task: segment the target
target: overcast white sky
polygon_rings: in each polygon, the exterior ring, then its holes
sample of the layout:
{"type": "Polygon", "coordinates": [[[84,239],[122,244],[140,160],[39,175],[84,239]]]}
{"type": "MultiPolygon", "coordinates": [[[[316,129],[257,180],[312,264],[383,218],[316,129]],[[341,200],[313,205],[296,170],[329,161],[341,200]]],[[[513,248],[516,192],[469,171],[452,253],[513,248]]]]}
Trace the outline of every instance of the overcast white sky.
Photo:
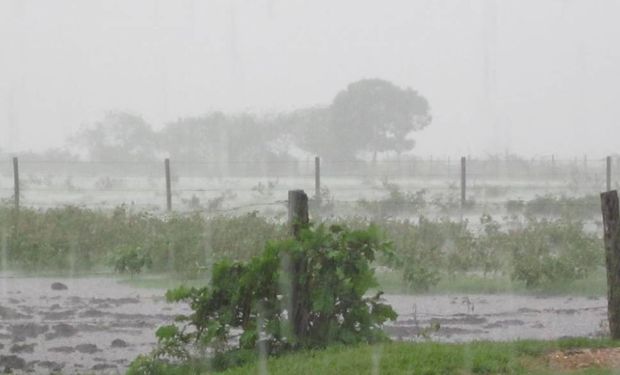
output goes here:
{"type": "Polygon", "coordinates": [[[62,145],[66,137],[82,125],[101,118],[105,110],[127,110],[142,115],[156,127],[182,116],[198,115],[212,110],[269,112],[329,103],[338,91],[357,79],[378,77],[418,90],[431,104],[435,121],[425,130],[416,134],[418,155],[481,155],[510,152],[526,155],[599,156],[620,151],[620,22],[620,0],[383,0],[203,0],[0,0],[0,147],[6,150],[38,149],[62,145]]]}

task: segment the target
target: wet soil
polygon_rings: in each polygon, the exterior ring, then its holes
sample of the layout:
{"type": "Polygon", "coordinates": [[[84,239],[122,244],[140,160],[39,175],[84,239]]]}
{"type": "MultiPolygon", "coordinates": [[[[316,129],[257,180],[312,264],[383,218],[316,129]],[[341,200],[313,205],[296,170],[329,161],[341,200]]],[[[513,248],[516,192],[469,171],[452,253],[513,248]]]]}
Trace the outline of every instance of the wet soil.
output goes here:
{"type": "MultiPolygon", "coordinates": [[[[177,314],[189,313],[188,306],[181,304],[167,304],[163,299],[164,290],[136,288],[121,284],[114,278],[94,277],[69,279],[20,277],[0,273],[0,372],[11,369],[14,373],[36,373],[47,374],[60,371],[66,374],[86,373],[107,374],[123,373],[136,356],[150,352],[156,343],[154,332],[158,326],[172,322],[177,314]],[[53,283],[61,283],[66,289],[58,286],[53,283]]],[[[465,342],[475,340],[511,340],[523,338],[552,339],[569,336],[593,337],[606,334],[606,299],[578,297],[540,297],[505,295],[458,295],[424,296],[386,295],[386,302],[392,305],[399,315],[399,320],[386,326],[386,331],[393,339],[415,341],[431,340],[446,342],[465,342]]]]}
{"type": "Polygon", "coordinates": [[[595,368],[615,369],[616,370],[620,369],[620,348],[605,348],[595,349],[586,348],[582,349],[576,349],[559,351],[553,352],[547,355],[547,360],[551,369],[557,371],[563,371],[580,370],[594,367],[595,368]]]}
{"type": "Polygon", "coordinates": [[[395,339],[415,341],[430,340],[445,342],[464,342],[479,340],[505,341],[519,339],[537,339],[546,340],[567,337],[596,337],[608,335],[607,320],[607,300],[603,297],[543,297],[508,295],[463,295],[420,296],[388,295],[384,298],[399,313],[399,319],[385,328],[388,334],[395,339]]]}
{"type": "Polygon", "coordinates": [[[172,322],[177,314],[190,311],[184,304],[167,304],[163,299],[163,290],[139,289],[120,284],[114,278],[94,277],[72,279],[19,277],[0,274],[0,372],[10,370],[14,373],[36,373],[47,374],[60,371],[64,374],[91,373],[112,374],[123,373],[132,360],[140,354],[148,353],[156,343],[154,332],[158,326],[172,322]]]}

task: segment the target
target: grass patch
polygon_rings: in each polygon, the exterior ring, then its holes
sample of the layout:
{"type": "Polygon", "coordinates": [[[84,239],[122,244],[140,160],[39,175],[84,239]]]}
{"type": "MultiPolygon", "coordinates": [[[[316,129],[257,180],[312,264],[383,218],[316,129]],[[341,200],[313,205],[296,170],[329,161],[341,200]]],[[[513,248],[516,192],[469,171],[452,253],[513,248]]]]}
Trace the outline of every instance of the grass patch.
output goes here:
{"type": "MultiPolygon", "coordinates": [[[[389,343],[378,345],[362,345],[354,347],[334,347],[321,351],[311,351],[269,359],[264,363],[257,362],[243,367],[227,370],[224,374],[229,375],[252,374],[259,373],[260,366],[264,366],[270,375],[285,374],[319,374],[323,375],[340,374],[554,374],[558,373],[551,370],[543,356],[555,350],[577,348],[620,347],[620,342],[603,339],[568,339],[555,341],[520,341],[500,343],[496,342],[477,342],[465,344],[415,343],[389,343]]],[[[591,368],[569,374],[611,374],[609,369],[591,368]]]]}
{"type": "MultiPolygon", "coordinates": [[[[247,358],[251,363],[219,373],[226,375],[256,374],[267,373],[271,375],[287,374],[319,374],[324,375],[357,374],[423,374],[427,375],[442,374],[532,374],[539,375],[562,374],[587,374],[596,375],[618,373],[611,369],[594,367],[573,371],[560,371],[550,368],[546,355],[554,351],[584,348],[599,348],[620,347],[620,342],[607,339],[596,339],[574,338],[551,341],[524,340],[509,342],[476,342],[464,344],[418,343],[392,342],[372,345],[336,346],[321,350],[311,350],[269,358],[263,361],[257,360],[256,354],[251,358],[247,358]]],[[[148,361],[145,357],[140,357],[131,366],[128,374],[211,374],[208,362],[197,362],[172,365],[161,362],[148,361]]]]}
{"type": "MultiPolygon", "coordinates": [[[[460,274],[442,276],[438,284],[430,288],[425,294],[510,294],[533,295],[559,295],[582,296],[606,296],[606,277],[604,268],[600,268],[583,279],[566,282],[549,283],[533,289],[525,287],[525,282],[511,280],[510,276],[487,276],[460,274]]],[[[385,293],[408,294],[420,294],[405,284],[402,277],[402,271],[398,270],[391,271],[377,271],[377,279],[381,288],[385,293]]]]}

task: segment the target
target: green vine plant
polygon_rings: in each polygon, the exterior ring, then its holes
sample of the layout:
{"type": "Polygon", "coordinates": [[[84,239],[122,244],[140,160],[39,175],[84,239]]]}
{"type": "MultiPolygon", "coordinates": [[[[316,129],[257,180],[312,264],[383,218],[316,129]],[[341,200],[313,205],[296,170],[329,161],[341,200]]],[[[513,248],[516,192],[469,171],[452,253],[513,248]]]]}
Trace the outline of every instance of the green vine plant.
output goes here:
{"type": "Polygon", "coordinates": [[[381,327],[388,320],[395,320],[397,316],[391,306],[382,303],[381,292],[367,296],[369,289],[378,287],[371,264],[379,253],[387,257],[392,253],[391,245],[383,239],[378,228],[371,226],[364,230],[350,230],[344,226],[320,226],[302,228],[298,238],[269,242],[261,255],[244,262],[223,260],[214,264],[210,285],[202,288],[181,287],[167,292],[166,297],[169,302],[188,302],[193,310],[191,314],[179,317],[177,324],[160,327],[156,333],[160,344],[147,361],[144,356],[134,362],[133,370],[164,360],[191,362],[196,360],[195,353],[208,353],[210,368],[218,370],[242,363],[249,358],[255,358],[259,347],[272,356],[294,350],[320,348],[336,344],[372,343],[388,339],[381,327]]]}

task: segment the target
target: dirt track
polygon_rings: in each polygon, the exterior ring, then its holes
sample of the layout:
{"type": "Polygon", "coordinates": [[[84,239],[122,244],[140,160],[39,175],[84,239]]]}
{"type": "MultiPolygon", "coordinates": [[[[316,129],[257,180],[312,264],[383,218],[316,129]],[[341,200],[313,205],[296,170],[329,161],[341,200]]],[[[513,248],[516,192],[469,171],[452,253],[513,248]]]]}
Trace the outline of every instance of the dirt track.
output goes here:
{"type": "MultiPolygon", "coordinates": [[[[167,304],[163,299],[163,290],[139,289],[120,284],[115,279],[95,277],[70,279],[13,277],[0,274],[0,372],[8,367],[24,372],[47,373],[60,370],[64,373],[121,373],[138,354],[150,352],[155,343],[154,331],[160,325],[172,321],[176,313],[188,313],[188,307],[180,304],[167,304]]],[[[503,295],[437,296],[406,296],[390,295],[385,298],[398,312],[399,320],[385,329],[394,339],[411,340],[428,340],[461,342],[478,339],[509,340],[520,338],[552,339],[567,336],[596,336],[602,333],[606,312],[606,300],[602,298],[561,297],[543,298],[503,295]]]]}

